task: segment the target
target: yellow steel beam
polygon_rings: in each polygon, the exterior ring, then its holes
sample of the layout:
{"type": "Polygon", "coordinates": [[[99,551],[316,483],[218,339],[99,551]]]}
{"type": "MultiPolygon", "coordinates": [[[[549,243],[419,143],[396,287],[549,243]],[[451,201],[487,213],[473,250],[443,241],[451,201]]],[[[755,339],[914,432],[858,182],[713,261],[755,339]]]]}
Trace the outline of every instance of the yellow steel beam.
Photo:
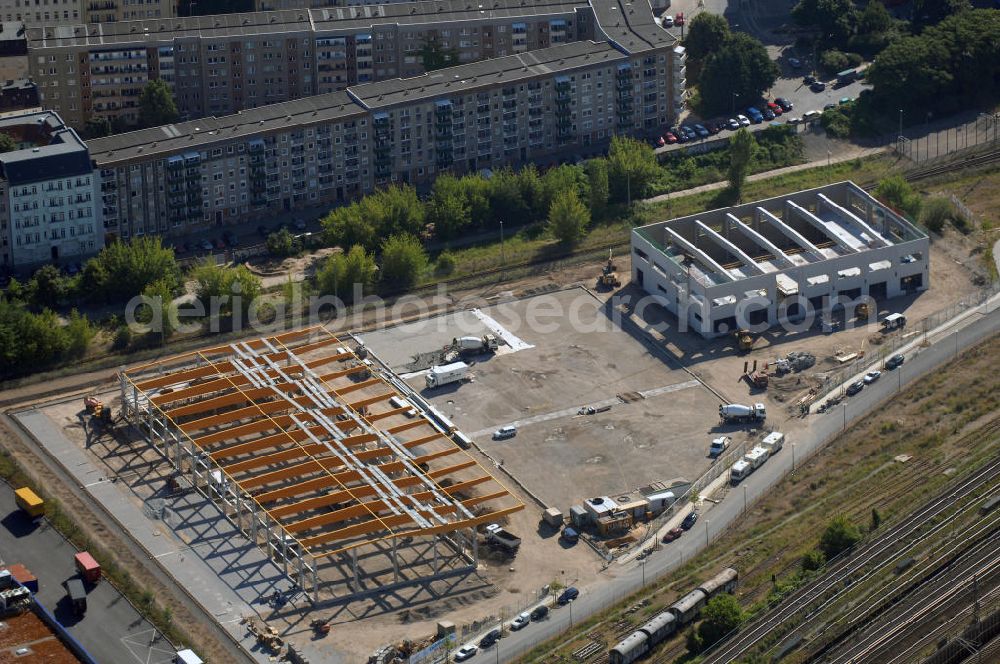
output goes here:
{"type": "Polygon", "coordinates": [[[368,405],[389,399],[397,393],[394,392],[390,392],[347,403],[349,406],[356,410],[358,410],[368,405]]]}
{"type": "Polygon", "coordinates": [[[422,418],[418,418],[405,423],[404,423],[385,429],[385,431],[391,434],[395,434],[414,428],[425,425],[430,426],[428,422],[422,418]]]}
{"type": "Polygon", "coordinates": [[[411,407],[405,407],[396,408],[383,412],[368,415],[367,418],[369,422],[373,423],[379,420],[397,415],[404,414],[411,410],[411,407]]]}
{"type": "Polygon", "coordinates": [[[346,394],[374,385],[382,383],[381,379],[377,377],[373,377],[362,381],[348,385],[336,390],[337,394],[340,395],[346,394]]]}
{"type": "Polygon", "coordinates": [[[250,470],[307,456],[313,456],[328,451],[325,445],[316,444],[297,446],[290,449],[260,456],[223,466],[224,470],[232,476],[250,470]]]}
{"type": "MultiPolygon", "coordinates": [[[[308,438],[305,430],[297,428],[285,433],[279,433],[247,442],[237,444],[214,451],[210,455],[213,460],[218,461],[222,459],[243,455],[279,446],[290,442],[297,443],[308,438]]],[[[325,427],[318,425],[306,428],[316,436],[322,436],[326,431],[325,427]]]]}

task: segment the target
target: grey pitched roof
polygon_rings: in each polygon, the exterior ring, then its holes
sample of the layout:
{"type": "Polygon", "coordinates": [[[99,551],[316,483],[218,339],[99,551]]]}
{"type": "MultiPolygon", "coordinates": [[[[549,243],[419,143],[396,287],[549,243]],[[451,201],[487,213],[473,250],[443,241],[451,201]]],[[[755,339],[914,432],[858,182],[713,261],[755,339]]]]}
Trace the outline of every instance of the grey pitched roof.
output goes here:
{"type": "Polygon", "coordinates": [[[147,158],[151,155],[181,152],[186,149],[197,150],[204,146],[233,139],[257,137],[271,131],[279,131],[361,115],[365,112],[344,92],[335,92],[246,110],[227,116],[206,118],[135,131],[89,141],[91,156],[98,167],[139,157],[147,158]]]}
{"type": "Polygon", "coordinates": [[[404,79],[394,79],[352,86],[347,90],[360,104],[369,109],[384,108],[447,95],[464,94],[482,87],[493,87],[500,83],[512,83],[545,75],[567,72],[577,68],[593,66],[602,62],[616,62],[626,59],[624,55],[604,42],[579,41],[514,55],[455,66],[404,79]]]}

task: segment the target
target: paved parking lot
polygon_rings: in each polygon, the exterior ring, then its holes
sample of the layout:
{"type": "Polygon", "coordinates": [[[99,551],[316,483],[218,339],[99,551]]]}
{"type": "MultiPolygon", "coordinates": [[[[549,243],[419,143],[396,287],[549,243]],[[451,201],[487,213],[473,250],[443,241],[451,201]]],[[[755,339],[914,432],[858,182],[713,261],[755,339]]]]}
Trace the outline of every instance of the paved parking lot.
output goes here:
{"type": "Polygon", "coordinates": [[[116,663],[165,664],[173,661],[174,651],[171,646],[110,583],[104,581],[89,589],[87,613],[80,619],[72,612],[63,582],[77,575],[73,559],[77,551],[44,520],[34,523],[16,507],[12,487],[0,483],[0,513],[4,514],[0,531],[0,553],[4,564],[23,563],[39,580],[38,598],[98,662],[116,663]]]}

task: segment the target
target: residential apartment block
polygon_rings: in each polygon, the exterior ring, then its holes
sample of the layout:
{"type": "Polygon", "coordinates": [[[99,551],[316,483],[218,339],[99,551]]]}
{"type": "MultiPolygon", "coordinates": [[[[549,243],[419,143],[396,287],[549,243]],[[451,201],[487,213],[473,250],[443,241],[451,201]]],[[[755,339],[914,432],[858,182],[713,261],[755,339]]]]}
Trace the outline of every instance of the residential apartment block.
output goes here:
{"type": "Polygon", "coordinates": [[[22,149],[0,154],[0,267],[28,266],[50,261],[79,259],[94,253],[103,246],[105,233],[98,203],[99,178],[93,167],[87,145],[53,112],[38,112],[0,120],[0,131],[13,136],[22,149]]]}
{"type": "Polygon", "coordinates": [[[58,111],[71,126],[82,127],[90,119],[122,117],[133,123],[138,117],[138,98],[146,82],[157,78],[169,83],[184,119],[226,114],[318,94],[341,91],[355,84],[416,76],[424,72],[421,53],[432,44],[457,55],[458,63],[468,63],[534,51],[569,42],[614,39],[613,33],[625,31],[632,38],[658,43],[677,40],[654,23],[648,3],[607,0],[492,0],[488,4],[454,0],[294,10],[28,29],[29,65],[45,106],[58,111]]]}
{"type": "Polygon", "coordinates": [[[0,21],[19,21],[28,26],[62,27],[94,23],[176,17],[177,13],[177,0],[33,0],[0,0],[0,21]]]}

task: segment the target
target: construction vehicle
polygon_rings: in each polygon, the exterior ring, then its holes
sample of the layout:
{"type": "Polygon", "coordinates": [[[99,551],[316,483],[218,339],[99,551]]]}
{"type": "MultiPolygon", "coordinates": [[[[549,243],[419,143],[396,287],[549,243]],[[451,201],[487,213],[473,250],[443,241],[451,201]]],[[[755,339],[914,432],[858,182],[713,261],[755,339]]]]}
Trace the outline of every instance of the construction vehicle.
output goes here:
{"type": "Polygon", "coordinates": [[[86,411],[91,414],[94,419],[103,424],[111,424],[112,420],[112,412],[111,408],[103,404],[101,400],[94,396],[89,396],[84,398],[84,403],[86,411]]]}
{"type": "Polygon", "coordinates": [[[481,337],[471,336],[466,336],[453,339],[452,346],[457,349],[459,353],[476,353],[488,351],[495,352],[499,346],[499,339],[493,334],[486,334],[481,337]]]}
{"type": "Polygon", "coordinates": [[[316,636],[321,637],[329,634],[331,628],[330,623],[330,619],[313,619],[310,624],[316,636]]]}
{"type": "Polygon", "coordinates": [[[268,625],[258,626],[255,620],[251,618],[247,622],[248,631],[255,637],[259,645],[273,652],[280,651],[283,645],[283,641],[274,628],[268,625]]]}
{"type": "Polygon", "coordinates": [[[767,364],[762,369],[758,370],[756,359],[751,370],[748,365],[748,361],[744,363],[742,379],[746,381],[753,389],[767,389],[769,382],[769,376],[766,370],[767,364]]]}
{"type": "Polygon", "coordinates": [[[719,414],[721,419],[726,423],[763,422],[766,418],[766,406],[762,403],[757,403],[752,406],[748,406],[739,404],[728,404],[719,406],[719,414]]]}
{"type": "Polygon", "coordinates": [[[600,275],[597,280],[596,286],[598,290],[608,290],[621,287],[622,284],[616,273],[616,266],[613,261],[613,256],[609,249],[609,258],[600,275]]]}
{"type": "Polygon", "coordinates": [[[870,310],[869,306],[867,302],[860,302],[855,308],[855,316],[858,318],[866,318],[869,316],[870,310]]]}
{"type": "Polygon", "coordinates": [[[734,333],[737,340],[738,347],[741,352],[747,352],[751,351],[755,340],[749,330],[741,328],[734,333]]]}
{"type": "Polygon", "coordinates": [[[521,543],[521,539],[513,534],[505,530],[499,524],[491,524],[486,526],[486,537],[487,543],[496,548],[502,549],[512,553],[517,551],[521,543]]]}

